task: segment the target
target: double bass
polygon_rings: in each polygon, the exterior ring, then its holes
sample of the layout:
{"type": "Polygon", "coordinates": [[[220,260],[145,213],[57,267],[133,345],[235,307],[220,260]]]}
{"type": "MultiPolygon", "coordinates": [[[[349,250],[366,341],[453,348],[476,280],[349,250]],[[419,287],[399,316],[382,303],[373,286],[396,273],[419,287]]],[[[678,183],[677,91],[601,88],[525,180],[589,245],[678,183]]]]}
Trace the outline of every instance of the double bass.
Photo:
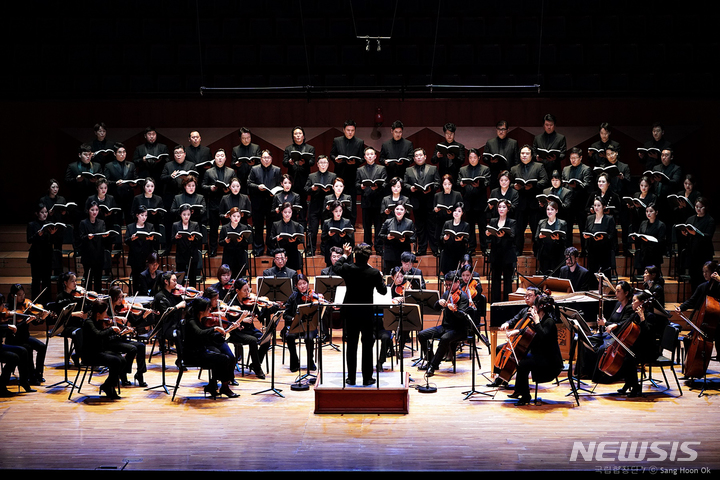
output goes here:
{"type": "Polygon", "coordinates": [[[598,365],[598,369],[607,375],[614,376],[619,372],[628,354],[635,357],[634,353],[631,349],[636,340],[638,339],[641,331],[640,325],[631,320],[626,322],[618,333],[614,334],[611,330],[607,332],[615,341],[606,348],[599,360],[598,365]]]}
{"type": "Polygon", "coordinates": [[[496,357],[494,366],[498,372],[498,377],[508,383],[515,373],[520,359],[526,356],[529,350],[530,345],[535,336],[535,331],[533,325],[534,321],[531,310],[525,316],[516,327],[519,332],[505,343],[496,357]]]}
{"type": "Polygon", "coordinates": [[[720,302],[712,296],[707,296],[704,303],[695,314],[694,322],[681,315],[693,330],[692,340],[690,345],[687,349],[687,354],[683,368],[685,376],[696,378],[704,377],[708,367],[713,348],[713,343],[718,322],[720,319],[720,302]]]}

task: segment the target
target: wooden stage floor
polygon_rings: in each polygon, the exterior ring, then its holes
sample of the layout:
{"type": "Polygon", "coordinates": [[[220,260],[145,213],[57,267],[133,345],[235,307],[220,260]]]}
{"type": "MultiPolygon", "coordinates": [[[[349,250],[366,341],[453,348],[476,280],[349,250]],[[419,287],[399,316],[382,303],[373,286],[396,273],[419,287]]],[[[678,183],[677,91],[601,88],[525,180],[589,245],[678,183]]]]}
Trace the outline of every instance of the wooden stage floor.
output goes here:
{"type": "MultiPolygon", "coordinates": [[[[314,391],[291,391],[295,377],[282,362],[280,348],[276,355],[276,386],[284,397],[259,392],[270,387],[270,378],[261,382],[253,376],[237,377],[239,398],[204,399],[196,369],[186,373],[175,401],[161,390],[147,391],[139,387],[123,388],[121,401],[108,401],[97,396],[98,376],[69,402],[67,387],[37,387],[39,391],[0,400],[0,469],[57,470],[248,471],[507,471],[538,470],[595,472],[620,468],[720,469],[720,423],[718,390],[710,390],[702,397],[684,385],[681,398],[671,377],[671,390],[663,393],[645,384],[646,398],[630,399],[610,395],[619,385],[599,385],[593,395],[581,395],[579,408],[569,393],[568,384],[540,384],[541,406],[516,407],[503,390],[494,398],[479,394],[465,400],[465,394],[472,386],[471,363],[466,348],[458,360],[456,374],[448,361],[429,382],[438,388],[436,394],[419,393],[414,387],[427,383],[407,352],[405,366],[411,377],[410,414],[314,414],[314,391]],[[622,442],[638,442],[634,457],[622,452],[622,442]],[[571,461],[574,443],[579,441],[588,459],[581,454],[571,461]],[[595,456],[587,451],[596,442],[595,456]]],[[[62,340],[55,338],[50,342],[45,378],[48,386],[64,379],[61,364],[62,340]]],[[[342,372],[342,355],[326,347],[322,353],[326,372],[342,372]]],[[[489,361],[487,348],[481,348],[482,372],[476,371],[476,389],[484,392],[489,361]]],[[[146,378],[150,386],[161,384],[159,357],[154,357],[146,378]]],[[[174,385],[177,373],[172,355],[168,357],[167,385],[174,385]]],[[[720,364],[712,362],[708,374],[715,383],[720,382],[720,364]]]]}

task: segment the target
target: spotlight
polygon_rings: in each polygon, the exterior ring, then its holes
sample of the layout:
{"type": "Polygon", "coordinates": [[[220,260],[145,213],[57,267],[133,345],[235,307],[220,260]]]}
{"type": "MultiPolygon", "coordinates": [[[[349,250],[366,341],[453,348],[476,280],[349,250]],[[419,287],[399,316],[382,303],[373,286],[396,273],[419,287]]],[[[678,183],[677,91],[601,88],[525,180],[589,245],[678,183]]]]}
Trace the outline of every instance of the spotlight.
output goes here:
{"type": "Polygon", "coordinates": [[[380,52],[381,50],[381,46],[380,39],[377,39],[377,51],[380,52]]]}

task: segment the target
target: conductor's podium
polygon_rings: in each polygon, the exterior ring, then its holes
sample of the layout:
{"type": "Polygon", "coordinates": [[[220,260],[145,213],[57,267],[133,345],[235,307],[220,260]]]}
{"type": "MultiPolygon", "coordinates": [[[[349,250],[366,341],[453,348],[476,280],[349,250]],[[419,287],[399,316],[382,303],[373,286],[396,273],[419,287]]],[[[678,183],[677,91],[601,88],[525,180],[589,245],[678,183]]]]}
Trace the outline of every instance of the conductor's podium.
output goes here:
{"type": "Polygon", "coordinates": [[[323,382],[315,386],[315,414],[324,414],[366,413],[377,414],[409,414],[409,404],[408,373],[391,372],[375,373],[376,384],[369,386],[362,386],[362,378],[358,378],[358,386],[345,385],[342,373],[324,373],[323,382]]]}

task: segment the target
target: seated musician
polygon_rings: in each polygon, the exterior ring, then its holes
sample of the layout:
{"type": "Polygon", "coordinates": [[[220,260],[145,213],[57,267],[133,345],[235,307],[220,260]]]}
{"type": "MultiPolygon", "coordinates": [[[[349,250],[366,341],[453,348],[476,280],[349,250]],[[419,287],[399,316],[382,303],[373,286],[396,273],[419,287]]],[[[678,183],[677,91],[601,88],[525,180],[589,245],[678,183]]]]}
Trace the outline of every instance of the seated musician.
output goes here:
{"type": "MultiPolygon", "coordinates": [[[[70,351],[68,352],[74,363],[79,364],[79,353],[82,349],[83,338],[82,329],[82,324],[87,317],[90,306],[83,301],[81,293],[77,286],[77,278],[74,272],[69,271],[62,274],[58,279],[58,293],[56,297],[56,302],[57,314],[68,305],[74,304],[73,310],[61,335],[72,340],[74,352],[70,351]]],[[[68,362],[67,357],[64,361],[68,362]]]]}
{"type": "Polygon", "coordinates": [[[416,261],[416,257],[411,251],[405,251],[400,255],[401,264],[401,268],[404,276],[410,276],[415,277],[410,282],[412,289],[426,289],[426,283],[423,276],[423,273],[421,269],[413,266],[416,261]]]}
{"type": "Polygon", "coordinates": [[[569,247],[565,249],[565,266],[561,267],[558,277],[562,279],[569,279],[575,292],[588,291],[594,280],[589,271],[578,263],[579,251],[574,247],[569,247]]]}
{"type": "Polygon", "coordinates": [[[3,337],[17,333],[17,326],[11,323],[12,317],[5,306],[4,296],[0,293],[0,362],[4,363],[0,377],[0,398],[9,397],[15,394],[7,389],[11,374],[17,369],[19,374],[18,381],[19,385],[27,392],[37,392],[30,385],[30,369],[28,360],[29,354],[25,347],[3,344],[3,337]]]}
{"type": "Polygon", "coordinates": [[[223,347],[226,330],[212,320],[210,301],[203,297],[198,297],[191,302],[185,316],[186,322],[184,328],[183,345],[185,360],[192,364],[197,365],[212,371],[210,382],[204,388],[204,392],[209,394],[213,399],[222,393],[231,399],[239,396],[230,389],[230,383],[233,379],[233,373],[235,366],[235,357],[223,347]],[[221,387],[218,391],[217,381],[221,381],[221,387]]]}
{"type": "Polygon", "coordinates": [[[39,385],[45,381],[43,376],[45,360],[47,349],[46,343],[38,339],[33,336],[30,331],[30,325],[44,322],[48,315],[47,311],[39,313],[36,315],[31,313],[31,301],[25,297],[25,292],[24,287],[20,284],[13,284],[10,289],[6,306],[10,320],[12,321],[12,312],[14,311],[24,316],[15,320],[16,331],[9,334],[6,338],[6,344],[22,347],[26,349],[28,354],[27,358],[30,375],[30,385],[39,385]],[[35,351],[35,358],[32,356],[35,351]]]}
{"type": "Polygon", "coordinates": [[[429,360],[418,368],[421,370],[427,370],[427,377],[433,376],[439,365],[449,351],[452,344],[463,339],[467,336],[469,300],[467,296],[460,288],[460,278],[456,271],[446,273],[444,280],[446,288],[441,298],[434,307],[442,309],[442,325],[425,329],[418,333],[418,340],[420,344],[422,355],[429,360]],[[437,350],[433,353],[430,343],[432,339],[439,339],[437,350]]]}
{"type": "Polygon", "coordinates": [[[295,341],[299,338],[304,338],[306,347],[307,357],[307,368],[311,371],[316,371],[316,366],[314,360],[314,340],[317,335],[317,329],[307,333],[290,333],[289,331],[294,319],[298,312],[298,306],[314,302],[322,299],[322,295],[314,294],[309,288],[309,280],[304,274],[300,273],[297,276],[297,281],[293,292],[286,302],[284,315],[285,327],[283,331],[287,344],[288,350],[290,357],[290,372],[297,372],[300,367],[300,361],[295,341]]]}
{"type": "MultiPolygon", "coordinates": [[[[528,316],[535,303],[536,298],[540,296],[540,289],[529,285],[526,290],[524,297],[525,306],[512,318],[502,324],[499,328],[499,330],[504,331],[512,330],[516,325],[528,316]]],[[[498,376],[486,386],[493,388],[502,387],[507,387],[507,382],[498,376]]],[[[504,348],[504,343],[496,347],[496,356],[504,348]]],[[[500,370],[495,366],[493,373],[497,375],[500,370]]]]}
{"type": "MultiPolygon", "coordinates": [[[[120,372],[120,380],[123,387],[133,385],[126,376],[131,370],[134,359],[137,364],[137,369],[134,379],[140,387],[148,387],[144,379],[144,374],[147,370],[145,357],[146,351],[145,343],[131,340],[119,335],[111,337],[108,345],[111,350],[125,355],[125,370],[120,372]]],[[[121,287],[114,286],[109,289],[110,306],[109,314],[118,326],[127,333],[131,333],[135,331],[133,324],[143,324],[151,314],[151,310],[147,309],[138,315],[133,313],[130,305],[126,302],[121,287]]]]}
{"type": "Polygon", "coordinates": [[[163,319],[165,324],[161,330],[162,339],[166,339],[172,341],[171,331],[176,328],[182,316],[181,311],[186,307],[186,303],[178,290],[177,277],[175,273],[171,271],[163,273],[161,278],[162,282],[162,288],[154,297],[153,309],[158,313],[158,320],[163,319]]]}
{"type": "Polygon", "coordinates": [[[146,268],[139,276],[138,284],[133,286],[137,293],[142,296],[154,296],[162,288],[162,276],[163,272],[159,270],[160,262],[157,252],[151,252],[146,259],[146,268]]]}
{"type": "Polygon", "coordinates": [[[330,247],[330,265],[326,267],[321,270],[321,276],[332,276],[333,274],[332,266],[339,260],[343,252],[341,247],[337,246],[330,247]]]}
{"type": "Polygon", "coordinates": [[[461,273],[461,288],[469,298],[470,306],[469,312],[475,324],[478,325],[481,314],[486,312],[480,312],[478,309],[485,306],[484,299],[481,298],[483,290],[478,273],[474,271],[472,266],[466,263],[461,266],[459,270],[461,273]]]}
{"type": "Polygon", "coordinates": [[[280,278],[291,278],[294,284],[297,273],[296,270],[287,267],[287,254],[285,248],[278,248],[273,251],[273,267],[264,270],[262,276],[280,278]]]}
{"type": "MultiPolygon", "coordinates": [[[[531,400],[529,385],[529,374],[532,373],[533,380],[537,382],[553,379],[559,375],[563,368],[563,361],[558,342],[556,322],[553,314],[554,310],[554,301],[551,296],[543,294],[537,297],[534,305],[529,312],[533,322],[531,327],[534,331],[534,336],[526,355],[518,360],[514,392],[507,397],[519,399],[515,406],[521,406],[529,404],[531,400]]],[[[520,331],[508,332],[509,336],[520,331]]]]}
{"type": "Polygon", "coordinates": [[[93,303],[89,318],[83,322],[83,346],[80,353],[83,363],[93,365],[100,365],[108,367],[108,376],[99,389],[110,399],[121,399],[114,388],[118,385],[121,372],[125,371],[125,358],[119,353],[110,348],[109,343],[111,339],[121,332],[121,328],[113,325],[108,316],[109,308],[109,303],[103,300],[99,300],[93,303]]]}

